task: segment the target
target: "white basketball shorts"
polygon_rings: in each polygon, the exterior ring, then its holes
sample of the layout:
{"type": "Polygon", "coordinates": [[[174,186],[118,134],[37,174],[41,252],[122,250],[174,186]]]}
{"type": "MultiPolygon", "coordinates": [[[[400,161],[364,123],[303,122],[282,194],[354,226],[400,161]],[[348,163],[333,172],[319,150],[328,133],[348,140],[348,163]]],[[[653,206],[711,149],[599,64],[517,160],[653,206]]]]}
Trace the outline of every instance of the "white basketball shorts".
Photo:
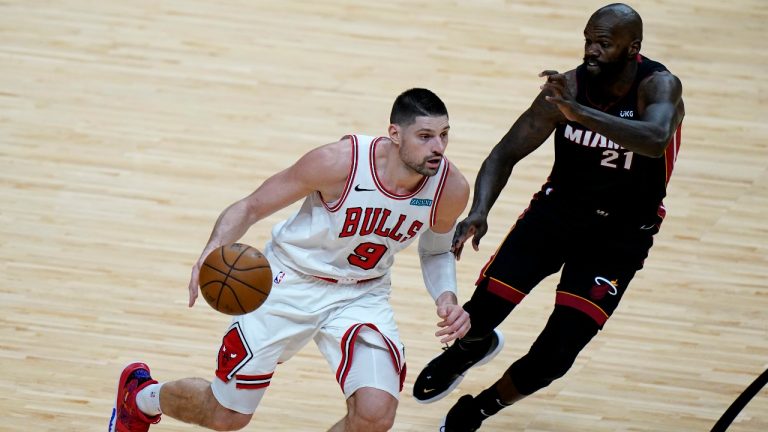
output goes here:
{"type": "Polygon", "coordinates": [[[274,279],[270,295],[260,308],[248,314],[234,317],[231,325],[225,334],[218,354],[216,376],[212,383],[213,393],[222,406],[244,414],[253,414],[270,382],[278,364],[287,361],[313,338],[331,368],[346,398],[362,387],[370,387],[386,391],[398,399],[405,376],[404,352],[389,301],[391,283],[389,275],[361,283],[342,284],[329,282],[296,272],[280,263],[267,246],[264,253],[270,263],[274,279]]]}

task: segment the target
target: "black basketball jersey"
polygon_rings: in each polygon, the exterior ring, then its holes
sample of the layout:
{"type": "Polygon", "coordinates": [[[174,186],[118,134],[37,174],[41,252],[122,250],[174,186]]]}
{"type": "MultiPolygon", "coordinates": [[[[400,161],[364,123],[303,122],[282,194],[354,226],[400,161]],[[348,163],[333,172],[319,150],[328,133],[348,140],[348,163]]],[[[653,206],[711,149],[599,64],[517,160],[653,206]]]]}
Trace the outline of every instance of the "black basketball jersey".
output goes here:
{"type": "MultiPolygon", "coordinates": [[[[558,125],[555,134],[555,162],[549,179],[541,192],[562,202],[569,210],[584,214],[597,214],[603,216],[612,216],[631,221],[651,221],[655,215],[663,216],[664,210],[662,201],[666,194],[666,188],[680,144],[680,126],[676,131],[663,156],[659,158],[647,157],[624,149],[621,145],[575,122],[568,121],[558,125]]],[[[588,73],[582,64],[575,70],[578,88],[576,99],[578,103],[629,120],[638,119],[637,104],[639,83],[653,72],[667,70],[663,65],[642,56],[638,56],[638,69],[633,85],[624,97],[606,108],[595,105],[589,99],[586,82],[588,73]]]]}

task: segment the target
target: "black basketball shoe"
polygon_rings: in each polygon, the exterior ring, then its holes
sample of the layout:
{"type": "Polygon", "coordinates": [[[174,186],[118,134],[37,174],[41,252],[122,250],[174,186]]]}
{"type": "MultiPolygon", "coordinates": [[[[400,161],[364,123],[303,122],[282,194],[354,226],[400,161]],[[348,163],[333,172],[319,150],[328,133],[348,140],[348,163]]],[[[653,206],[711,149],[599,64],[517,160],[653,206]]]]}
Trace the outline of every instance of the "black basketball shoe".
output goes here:
{"type": "Polygon", "coordinates": [[[473,367],[487,363],[499,353],[503,347],[504,339],[501,332],[495,328],[488,343],[482,343],[481,341],[464,344],[458,341],[449,347],[427,364],[416,379],[413,389],[414,398],[420,403],[431,403],[443,398],[459,385],[467,370],[473,367]]]}
{"type": "Polygon", "coordinates": [[[473,432],[479,429],[483,420],[487,418],[474,404],[474,398],[470,395],[463,395],[450,410],[440,425],[439,432],[473,432]]]}

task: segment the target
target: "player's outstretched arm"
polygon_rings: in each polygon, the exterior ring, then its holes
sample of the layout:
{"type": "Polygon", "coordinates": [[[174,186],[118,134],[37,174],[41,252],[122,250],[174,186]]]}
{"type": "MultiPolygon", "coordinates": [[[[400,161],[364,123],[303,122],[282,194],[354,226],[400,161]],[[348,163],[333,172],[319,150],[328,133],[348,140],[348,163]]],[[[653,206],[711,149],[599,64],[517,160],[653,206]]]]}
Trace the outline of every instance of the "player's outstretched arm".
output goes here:
{"type": "Polygon", "coordinates": [[[510,176],[514,165],[541,145],[554,130],[558,122],[564,119],[561,113],[553,106],[544,99],[544,94],[540,93],[529,108],[518,118],[501,140],[491,151],[483,163],[475,181],[473,202],[468,216],[458,224],[453,242],[453,250],[457,258],[460,258],[464,243],[471,237],[473,247],[477,252],[480,240],[487,231],[487,217],[491,208],[499,196],[510,176]]]}
{"type": "Polygon", "coordinates": [[[194,304],[198,294],[199,271],[203,261],[212,250],[222,245],[234,243],[244,235],[251,226],[260,220],[316,191],[320,191],[326,200],[331,201],[337,198],[343,189],[351,164],[351,141],[347,138],[334,143],[325,145],[314,149],[304,155],[291,166],[271,176],[254,191],[246,197],[231,204],[219,215],[207,244],[193,267],[189,285],[189,307],[194,304]]]}

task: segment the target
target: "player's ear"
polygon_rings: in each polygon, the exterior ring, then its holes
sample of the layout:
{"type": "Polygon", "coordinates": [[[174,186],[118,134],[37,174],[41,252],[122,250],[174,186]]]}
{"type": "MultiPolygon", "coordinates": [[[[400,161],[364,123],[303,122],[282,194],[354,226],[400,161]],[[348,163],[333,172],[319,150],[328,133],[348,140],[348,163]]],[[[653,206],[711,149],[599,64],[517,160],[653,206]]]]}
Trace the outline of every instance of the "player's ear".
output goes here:
{"type": "Polygon", "coordinates": [[[641,47],[641,40],[637,39],[634,39],[629,46],[628,55],[630,59],[636,57],[640,51],[641,47]]]}
{"type": "Polygon", "coordinates": [[[389,137],[392,141],[394,143],[398,145],[400,144],[401,137],[400,135],[401,129],[400,131],[400,126],[396,124],[390,124],[388,129],[389,137]]]}

